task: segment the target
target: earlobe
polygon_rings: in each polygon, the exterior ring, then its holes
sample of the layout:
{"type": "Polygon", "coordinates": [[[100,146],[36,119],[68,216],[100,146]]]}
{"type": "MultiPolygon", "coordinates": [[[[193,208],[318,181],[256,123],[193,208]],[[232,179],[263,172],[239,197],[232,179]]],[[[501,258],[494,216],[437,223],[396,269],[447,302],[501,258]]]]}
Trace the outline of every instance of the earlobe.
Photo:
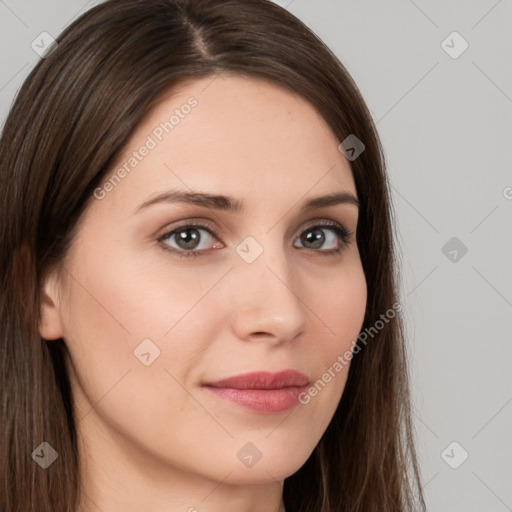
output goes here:
{"type": "Polygon", "coordinates": [[[40,317],[38,330],[41,337],[48,340],[53,340],[63,338],[63,330],[62,326],[60,304],[56,285],[53,274],[46,281],[41,290],[40,301],[40,317]]]}

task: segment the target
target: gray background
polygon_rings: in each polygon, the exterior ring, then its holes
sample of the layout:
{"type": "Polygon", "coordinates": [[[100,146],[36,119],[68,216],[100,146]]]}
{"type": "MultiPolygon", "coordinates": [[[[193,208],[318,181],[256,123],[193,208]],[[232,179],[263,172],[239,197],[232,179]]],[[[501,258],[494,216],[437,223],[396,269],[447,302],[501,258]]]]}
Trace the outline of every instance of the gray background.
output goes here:
{"type": "MultiPolygon", "coordinates": [[[[512,378],[511,374],[512,290],[511,252],[512,174],[510,170],[512,147],[512,6],[510,1],[431,1],[393,0],[387,1],[286,0],[277,1],[313,29],[339,57],[358,84],[377,125],[387,156],[402,262],[402,297],[408,334],[415,422],[421,469],[429,511],[499,512],[512,511],[512,378]],[[470,46],[455,59],[448,54],[462,50],[462,41],[448,35],[456,30],[470,46]]],[[[0,0],[0,121],[2,125],[20,85],[39,58],[30,45],[44,30],[55,36],[77,16],[99,2],[79,0],[0,0]]]]}

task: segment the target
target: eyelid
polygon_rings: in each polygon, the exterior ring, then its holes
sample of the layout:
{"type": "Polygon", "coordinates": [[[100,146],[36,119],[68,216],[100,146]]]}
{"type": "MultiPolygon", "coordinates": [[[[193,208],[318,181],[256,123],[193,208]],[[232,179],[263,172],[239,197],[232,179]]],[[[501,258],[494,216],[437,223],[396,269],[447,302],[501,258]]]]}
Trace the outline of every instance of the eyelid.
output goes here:
{"type": "Polygon", "coordinates": [[[305,230],[318,226],[323,227],[329,226],[336,227],[340,227],[347,231],[347,233],[350,233],[349,229],[342,223],[337,221],[332,220],[323,218],[316,218],[306,222],[306,224],[302,224],[295,233],[295,236],[297,236],[305,230]]]}
{"type": "Polygon", "coordinates": [[[193,227],[197,226],[206,228],[211,230],[212,234],[216,231],[216,227],[206,219],[200,218],[192,218],[181,221],[177,221],[177,225],[168,226],[164,228],[161,236],[165,236],[170,233],[185,227],[189,227],[189,226],[193,227]]]}

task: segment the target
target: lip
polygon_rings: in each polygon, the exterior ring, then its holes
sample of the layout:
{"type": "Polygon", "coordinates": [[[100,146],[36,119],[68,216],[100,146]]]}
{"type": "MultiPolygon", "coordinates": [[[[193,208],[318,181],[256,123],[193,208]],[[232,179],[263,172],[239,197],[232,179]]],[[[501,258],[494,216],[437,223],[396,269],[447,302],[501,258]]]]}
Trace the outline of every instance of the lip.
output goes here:
{"type": "Polygon", "coordinates": [[[207,382],[203,385],[219,388],[248,389],[270,390],[281,389],[285,387],[300,386],[304,386],[308,384],[309,378],[304,374],[294,370],[283,370],[278,372],[274,372],[262,371],[243,374],[227,378],[212,382],[207,382]]]}
{"type": "Polygon", "coordinates": [[[309,378],[302,373],[292,370],[284,370],[277,372],[253,372],[226,378],[217,381],[204,383],[203,387],[217,397],[254,411],[267,414],[279,413],[296,406],[299,402],[299,395],[307,389],[309,378]]]}

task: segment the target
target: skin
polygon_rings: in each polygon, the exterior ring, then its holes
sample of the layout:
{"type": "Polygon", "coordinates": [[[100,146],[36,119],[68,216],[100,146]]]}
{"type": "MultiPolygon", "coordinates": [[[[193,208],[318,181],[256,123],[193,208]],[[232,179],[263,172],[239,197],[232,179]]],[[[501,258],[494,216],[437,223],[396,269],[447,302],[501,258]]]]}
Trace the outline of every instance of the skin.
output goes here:
{"type": "Polygon", "coordinates": [[[355,237],[359,209],[353,204],[336,204],[301,214],[300,205],[312,197],[343,191],[357,196],[350,165],[338,148],[339,143],[317,111],[299,96],[260,79],[224,75],[186,82],[163,98],[136,128],[105,180],[142,146],[154,129],[192,96],[199,102],[129,174],[100,200],[92,200],[64,262],[44,280],[40,334],[44,339],[63,339],[70,353],[69,368],[79,438],[84,487],[79,511],[109,510],[167,512],[282,511],[282,481],[297,471],[310,456],[332,418],[345,387],[348,364],[309,402],[277,414],[261,414],[212,396],[201,383],[251,371],[293,369],[306,373],[314,383],[352,345],[362,327],[367,297],[366,282],[355,237]],[[145,201],[172,188],[232,196],[244,203],[245,213],[241,214],[181,203],[160,203],[133,213],[145,201]],[[215,230],[213,235],[199,227],[201,256],[186,258],[164,250],[164,246],[187,251],[174,235],[159,243],[158,238],[180,224],[204,219],[215,230]],[[299,236],[321,221],[333,221],[353,232],[347,244],[327,227],[319,231],[326,237],[319,249],[299,236]],[[133,353],[147,337],[160,349],[160,355],[147,367],[133,353]],[[264,251],[250,264],[236,252],[237,246],[250,235],[264,251]],[[252,442],[263,456],[253,467],[246,467],[236,455],[247,442],[252,442]],[[328,255],[324,252],[342,245],[341,253],[328,255]]]}

